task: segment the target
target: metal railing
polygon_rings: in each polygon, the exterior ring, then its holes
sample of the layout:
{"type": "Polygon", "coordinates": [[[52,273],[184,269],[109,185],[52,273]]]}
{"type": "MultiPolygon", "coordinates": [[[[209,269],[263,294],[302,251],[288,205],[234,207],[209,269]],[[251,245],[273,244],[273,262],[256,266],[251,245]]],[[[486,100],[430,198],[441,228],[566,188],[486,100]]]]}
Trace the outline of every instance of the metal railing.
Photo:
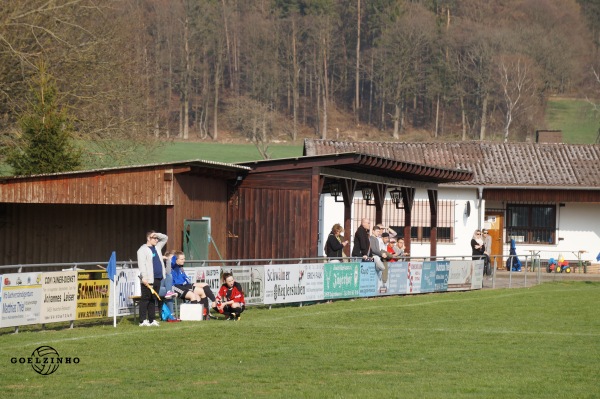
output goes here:
{"type": "MultiPolygon", "coordinates": [[[[548,273],[547,268],[540,257],[539,253],[528,255],[497,255],[491,257],[491,275],[484,277],[483,288],[518,288],[532,286],[548,281],[559,281],[573,279],[577,277],[600,281],[600,274],[588,274],[582,275],[578,273],[548,273]],[[507,260],[518,258],[521,262],[521,271],[506,270],[507,260]]],[[[337,261],[343,262],[350,261],[360,261],[360,258],[337,258],[316,257],[312,258],[282,258],[248,259],[208,260],[186,260],[186,267],[197,267],[218,266],[222,267],[285,264],[295,264],[318,263],[337,261]]],[[[6,265],[0,266],[0,274],[34,271],[87,270],[102,270],[106,268],[107,262],[80,262],[6,265]]],[[[436,256],[406,257],[399,261],[467,260],[472,259],[472,255],[462,255],[458,256],[436,256]]],[[[117,265],[123,268],[129,268],[136,267],[137,261],[118,261],[117,265]]]]}

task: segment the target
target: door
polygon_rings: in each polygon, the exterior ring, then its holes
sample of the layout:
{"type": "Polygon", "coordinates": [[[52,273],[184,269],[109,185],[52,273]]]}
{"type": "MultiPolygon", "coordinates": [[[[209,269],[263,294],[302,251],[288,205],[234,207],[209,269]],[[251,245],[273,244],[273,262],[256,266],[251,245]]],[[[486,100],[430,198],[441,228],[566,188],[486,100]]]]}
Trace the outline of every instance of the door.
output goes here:
{"type": "Polygon", "coordinates": [[[485,212],[484,228],[488,230],[492,243],[490,252],[492,265],[496,265],[497,269],[503,269],[503,226],[504,212],[498,211],[494,212],[485,212]]]}
{"type": "Polygon", "coordinates": [[[202,219],[188,219],[184,220],[183,245],[183,250],[187,260],[207,260],[209,255],[210,231],[210,218],[204,218],[202,219]]]}

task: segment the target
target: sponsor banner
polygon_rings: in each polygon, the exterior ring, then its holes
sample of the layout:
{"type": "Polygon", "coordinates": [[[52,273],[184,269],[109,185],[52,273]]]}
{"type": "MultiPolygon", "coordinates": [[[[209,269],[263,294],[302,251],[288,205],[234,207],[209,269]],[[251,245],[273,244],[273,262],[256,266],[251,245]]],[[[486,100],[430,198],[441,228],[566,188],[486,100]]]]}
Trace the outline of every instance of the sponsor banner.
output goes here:
{"type": "Polygon", "coordinates": [[[450,261],[437,261],[436,264],[435,287],[435,292],[443,292],[448,290],[448,285],[450,265],[450,261]]]}
{"type": "Polygon", "coordinates": [[[378,278],[374,262],[361,262],[359,265],[360,274],[359,283],[359,297],[369,297],[377,295],[378,278]]]}
{"type": "Polygon", "coordinates": [[[421,286],[423,266],[423,262],[408,262],[407,278],[408,294],[421,293],[421,286]]]}
{"type": "Polygon", "coordinates": [[[1,314],[0,323],[0,327],[8,327],[35,324],[40,323],[40,311],[42,295],[42,272],[34,272],[30,273],[24,273],[6,274],[1,276],[0,293],[1,314]]]}
{"type": "MultiPolygon", "coordinates": [[[[208,284],[213,292],[216,294],[222,284],[221,277],[221,266],[211,266],[209,267],[200,267],[194,268],[189,270],[194,273],[192,277],[192,273],[188,274],[191,282],[200,282],[208,284]]],[[[188,269],[186,268],[186,274],[188,269]]]]}
{"type": "Polygon", "coordinates": [[[407,294],[408,290],[408,262],[402,262],[399,261],[395,262],[389,262],[390,267],[389,271],[388,280],[387,295],[402,295],[407,294]]]}
{"type": "Polygon", "coordinates": [[[108,317],[109,298],[111,281],[108,279],[108,275],[106,271],[79,271],[77,276],[78,280],[77,312],[76,319],[80,320],[104,317],[108,317]]]}
{"type": "Polygon", "coordinates": [[[300,302],[306,301],[306,291],[305,268],[309,265],[301,264],[273,265],[264,266],[265,280],[265,287],[264,304],[270,304],[300,302]]]}
{"type": "Polygon", "coordinates": [[[324,299],[323,285],[324,287],[324,263],[316,263],[314,264],[305,264],[301,265],[304,269],[304,279],[306,287],[305,300],[308,301],[318,301],[324,299]]]}
{"type": "Polygon", "coordinates": [[[40,323],[48,323],[75,320],[76,312],[78,290],[77,281],[77,271],[61,271],[59,272],[52,272],[42,273],[42,299],[40,315],[40,323]]]}
{"type": "Polygon", "coordinates": [[[122,316],[134,314],[134,303],[132,297],[141,295],[140,281],[138,277],[139,273],[139,269],[135,268],[136,269],[127,268],[129,269],[117,269],[115,280],[116,288],[116,292],[113,293],[112,282],[108,281],[111,287],[110,294],[110,303],[108,313],[110,317],[114,316],[114,307],[113,302],[116,298],[116,316],[122,316]]]}
{"type": "Polygon", "coordinates": [[[473,260],[457,260],[451,262],[450,266],[448,282],[448,291],[467,290],[471,289],[472,284],[473,268],[473,260]]]}
{"type": "Polygon", "coordinates": [[[473,261],[473,273],[471,289],[481,289],[483,284],[483,278],[484,260],[475,260],[477,261],[473,261]]]}
{"type": "Polygon", "coordinates": [[[420,292],[425,293],[434,292],[436,285],[436,270],[437,262],[433,261],[423,261],[422,272],[421,288],[420,292]]]}
{"type": "Polygon", "coordinates": [[[359,296],[359,285],[360,263],[356,262],[352,262],[350,263],[326,263],[324,266],[324,299],[351,298],[359,296]]]}
{"type": "MultiPolygon", "coordinates": [[[[264,266],[234,266],[222,267],[222,272],[224,273],[228,272],[233,274],[235,280],[242,285],[246,302],[246,305],[256,305],[264,303],[265,291],[265,285],[263,281],[263,277],[265,274],[264,266]]],[[[218,290],[214,292],[216,296],[218,290]]]]}

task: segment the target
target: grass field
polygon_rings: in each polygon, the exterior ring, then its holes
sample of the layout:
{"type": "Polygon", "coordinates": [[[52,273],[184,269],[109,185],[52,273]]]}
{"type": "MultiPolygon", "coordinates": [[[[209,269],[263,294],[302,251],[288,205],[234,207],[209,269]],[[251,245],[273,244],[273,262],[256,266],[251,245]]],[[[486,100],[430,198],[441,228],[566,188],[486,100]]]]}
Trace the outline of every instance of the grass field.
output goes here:
{"type": "Polygon", "coordinates": [[[238,323],[223,321],[164,323],[159,327],[140,328],[129,319],[122,320],[116,329],[109,325],[77,325],[74,329],[54,328],[42,332],[37,326],[13,335],[8,328],[0,330],[0,348],[3,370],[0,377],[3,397],[95,397],[308,398],[599,398],[598,372],[600,365],[600,322],[597,305],[600,301],[600,284],[587,282],[546,283],[529,289],[491,290],[354,300],[300,307],[249,308],[238,323]],[[29,364],[12,364],[10,358],[29,357],[36,348],[43,345],[52,346],[63,357],[79,357],[79,364],[62,364],[55,373],[46,376],[38,375],[29,364]]]}
{"type": "MultiPolygon", "coordinates": [[[[165,145],[158,150],[157,154],[159,162],[167,162],[183,160],[197,159],[230,163],[258,160],[262,159],[256,147],[252,144],[229,144],[198,142],[174,142],[165,145]]],[[[296,145],[271,145],[268,151],[272,158],[280,158],[297,157],[302,156],[303,148],[302,144],[296,145]]]]}
{"type": "Polygon", "coordinates": [[[600,126],[600,119],[596,113],[594,113],[591,105],[583,99],[575,99],[553,97],[549,99],[546,111],[546,122],[549,128],[555,130],[562,130],[564,143],[577,144],[594,144],[598,136],[598,130],[600,126]]]}

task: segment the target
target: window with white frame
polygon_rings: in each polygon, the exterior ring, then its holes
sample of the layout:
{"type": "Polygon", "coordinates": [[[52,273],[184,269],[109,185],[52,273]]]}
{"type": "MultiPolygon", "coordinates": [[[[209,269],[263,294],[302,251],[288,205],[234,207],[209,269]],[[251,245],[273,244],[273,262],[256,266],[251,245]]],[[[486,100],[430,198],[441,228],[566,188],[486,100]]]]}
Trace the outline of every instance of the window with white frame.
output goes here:
{"type": "MultiPolygon", "coordinates": [[[[431,233],[431,224],[429,200],[415,200],[413,204],[411,230],[411,242],[429,242],[431,233]]],[[[455,216],[455,202],[450,200],[438,200],[437,235],[437,242],[454,242],[455,216]]],[[[403,237],[405,224],[404,209],[396,209],[395,205],[389,200],[386,200],[383,207],[382,222],[384,226],[388,226],[395,230],[399,237],[403,237]]],[[[353,223],[353,228],[356,229],[360,224],[361,218],[366,218],[375,223],[375,207],[367,205],[363,199],[355,199],[353,205],[354,214],[353,223]]]]}

